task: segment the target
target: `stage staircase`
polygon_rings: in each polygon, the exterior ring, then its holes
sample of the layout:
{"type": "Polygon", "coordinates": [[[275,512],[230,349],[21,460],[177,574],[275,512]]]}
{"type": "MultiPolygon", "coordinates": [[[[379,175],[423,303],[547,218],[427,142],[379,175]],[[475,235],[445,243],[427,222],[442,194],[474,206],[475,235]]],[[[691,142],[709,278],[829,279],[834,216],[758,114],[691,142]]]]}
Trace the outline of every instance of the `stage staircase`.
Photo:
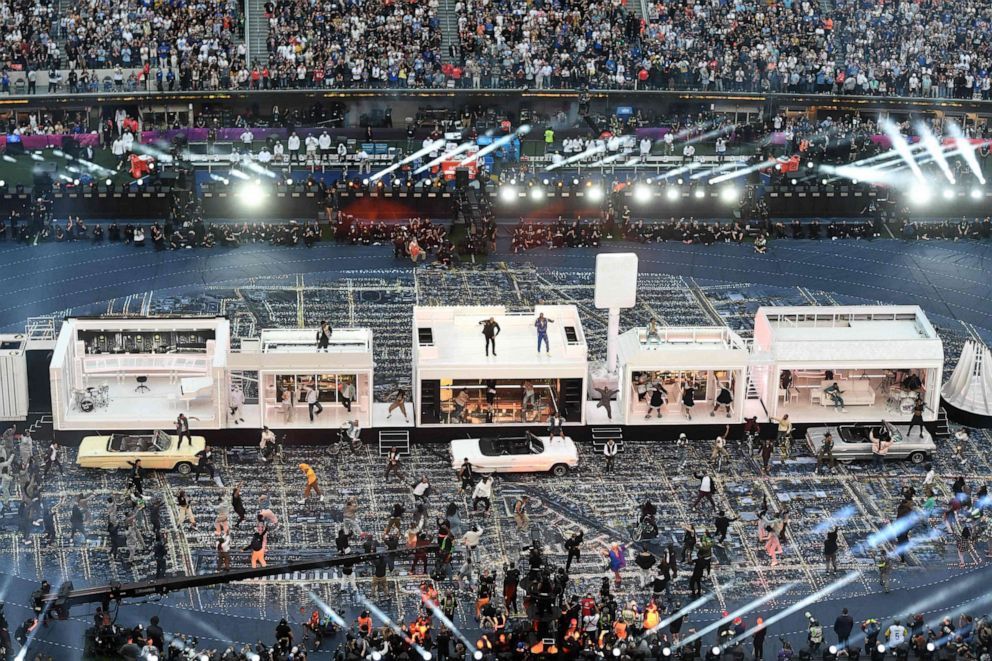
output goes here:
{"type": "Polygon", "coordinates": [[[246,0],[246,32],[245,36],[248,53],[249,65],[253,62],[265,63],[268,58],[267,46],[268,28],[268,22],[265,16],[263,0],[246,0]]]}
{"type": "Polygon", "coordinates": [[[613,439],[616,443],[618,447],[618,453],[622,453],[624,448],[623,437],[623,431],[621,427],[592,427],[591,430],[593,449],[598,453],[602,453],[605,446],[609,439],[613,439]]]}
{"type": "Polygon", "coordinates": [[[949,426],[947,412],[945,408],[939,407],[936,421],[934,422],[932,435],[935,442],[949,439],[951,436],[951,432],[949,426]]]}
{"type": "Polygon", "coordinates": [[[442,63],[458,64],[457,58],[451,58],[449,50],[449,46],[458,43],[458,17],[455,11],[456,0],[440,0],[437,12],[439,24],[439,28],[442,34],[442,63]]]}
{"type": "Polygon", "coordinates": [[[392,450],[397,450],[400,456],[410,456],[411,452],[410,434],[408,430],[380,430],[378,442],[379,454],[383,456],[387,454],[392,450]]]}

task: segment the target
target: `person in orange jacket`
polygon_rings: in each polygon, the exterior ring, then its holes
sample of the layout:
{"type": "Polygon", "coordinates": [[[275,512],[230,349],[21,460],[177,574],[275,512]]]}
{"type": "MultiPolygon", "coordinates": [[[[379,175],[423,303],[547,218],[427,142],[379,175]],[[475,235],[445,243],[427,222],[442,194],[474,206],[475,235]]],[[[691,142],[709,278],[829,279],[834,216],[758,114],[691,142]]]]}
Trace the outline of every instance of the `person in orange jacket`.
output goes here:
{"type": "Polygon", "coordinates": [[[307,482],[304,489],[303,496],[298,502],[301,504],[305,503],[311,492],[316,493],[321,501],[325,500],[318,486],[316,473],[310,465],[305,463],[299,464],[299,469],[305,474],[307,482]]]}

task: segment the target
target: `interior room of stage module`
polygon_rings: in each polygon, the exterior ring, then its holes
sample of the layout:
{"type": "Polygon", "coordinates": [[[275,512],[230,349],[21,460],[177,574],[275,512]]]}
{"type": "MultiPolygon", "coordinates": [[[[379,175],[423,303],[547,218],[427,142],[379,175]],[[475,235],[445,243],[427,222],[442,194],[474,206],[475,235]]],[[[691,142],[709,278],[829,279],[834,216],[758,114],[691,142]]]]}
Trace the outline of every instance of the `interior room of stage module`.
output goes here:
{"type": "Polygon", "coordinates": [[[124,331],[82,330],[78,331],[78,339],[84,342],[86,353],[202,353],[206,351],[207,341],[215,338],[214,330],[203,330],[151,331],[124,331]]]}
{"type": "MultiPolygon", "coordinates": [[[[573,392],[581,393],[582,379],[513,378],[488,380],[470,379],[443,379],[439,381],[423,381],[422,388],[425,392],[435,388],[439,389],[439,407],[436,421],[443,424],[512,424],[542,422],[555,412],[560,413],[569,422],[580,420],[581,411],[573,392]]],[[[427,396],[425,400],[430,402],[431,397],[427,396]]]]}
{"type": "Polygon", "coordinates": [[[631,385],[638,402],[648,403],[656,390],[660,393],[664,402],[675,404],[682,402],[686,392],[691,386],[693,393],[693,402],[712,401],[720,392],[721,387],[727,388],[732,394],[735,390],[735,379],[732,371],[722,370],[683,370],[681,371],[634,371],[631,375],[631,385]]]}
{"type": "Polygon", "coordinates": [[[287,392],[292,402],[303,402],[307,400],[308,391],[316,386],[318,393],[318,401],[322,403],[331,403],[341,401],[341,391],[346,385],[357,386],[357,379],[355,374],[294,374],[290,375],[274,375],[275,401],[280,402],[284,401],[287,392]]]}
{"type": "Polygon", "coordinates": [[[825,368],[784,370],[779,371],[778,397],[787,405],[802,405],[848,407],[866,407],[886,412],[912,413],[917,398],[923,398],[928,388],[929,369],[837,369],[825,368]]]}

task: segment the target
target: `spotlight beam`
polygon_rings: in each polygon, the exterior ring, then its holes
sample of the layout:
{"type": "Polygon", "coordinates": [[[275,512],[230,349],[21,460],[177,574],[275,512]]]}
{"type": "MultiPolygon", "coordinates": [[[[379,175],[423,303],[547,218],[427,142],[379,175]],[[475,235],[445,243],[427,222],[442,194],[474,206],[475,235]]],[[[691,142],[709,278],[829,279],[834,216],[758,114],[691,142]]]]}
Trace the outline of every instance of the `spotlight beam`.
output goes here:
{"type": "Polygon", "coordinates": [[[957,123],[952,121],[948,125],[949,130],[954,140],[957,151],[963,158],[974,175],[983,186],[986,182],[982,170],[974,153],[975,147],[966,139],[957,123]]]}
{"type": "Polygon", "coordinates": [[[403,639],[409,645],[414,648],[425,661],[431,658],[430,653],[417,643],[394,621],[380,609],[363,595],[359,593],[358,597],[361,602],[370,612],[373,615],[387,626],[396,634],[403,639]]]}
{"type": "Polygon", "coordinates": [[[433,600],[427,599],[424,603],[438,619],[464,643],[467,649],[472,649],[474,645],[461,631],[438,607],[433,600]]]}
{"type": "Polygon", "coordinates": [[[460,161],[459,166],[464,166],[471,163],[488,154],[511,142],[514,138],[525,135],[530,132],[530,125],[523,125],[514,132],[500,138],[469,157],[460,161]]]}
{"type": "Polygon", "coordinates": [[[604,153],[606,150],[606,146],[594,143],[593,146],[579,153],[565,159],[558,163],[553,163],[545,167],[545,171],[550,171],[564,166],[581,160],[597,154],[604,153]]]}
{"type": "Polygon", "coordinates": [[[944,154],[943,149],[929,128],[922,122],[917,122],[916,127],[917,132],[921,135],[922,141],[928,153],[931,157],[938,165],[950,184],[956,183],[944,154]]]}
{"type": "MultiPolygon", "coordinates": [[[[767,628],[779,621],[817,602],[836,591],[860,578],[862,574],[862,570],[854,570],[845,575],[821,589],[766,619],[761,626],[767,628]]],[[[749,638],[758,629],[757,625],[730,640],[724,647],[728,647],[742,640],[749,638]]]]}
{"type": "Polygon", "coordinates": [[[447,152],[416,169],[413,174],[419,174],[459,154],[463,153],[476,144],[473,142],[466,142],[447,152]]]}
{"type": "Polygon", "coordinates": [[[778,597],[794,587],[797,583],[791,582],[781,586],[757,599],[751,601],[713,623],[682,639],[673,648],[678,649],[685,645],[694,641],[717,629],[724,624],[733,620],[778,597]]]}
{"type": "Polygon", "coordinates": [[[437,149],[440,149],[444,144],[443,140],[432,141],[428,146],[423,147],[412,154],[380,171],[373,174],[369,177],[369,181],[375,181],[396,170],[404,165],[413,161],[437,149]]]}
{"type": "Polygon", "coordinates": [[[711,185],[737,178],[765,168],[774,165],[777,161],[773,159],[770,159],[757,164],[715,177],[707,182],[711,185]]]}
{"type": "Polygon", "coordinates": [[[924,176],[911,151],[910,150],[907,142],[898,129],[890,120],[885,120],[881,122],[881,126],[886,135],[891,139],[893,147],[899,155],[909,166],[915,177],[920,183],[924,183],[924,176]]]}

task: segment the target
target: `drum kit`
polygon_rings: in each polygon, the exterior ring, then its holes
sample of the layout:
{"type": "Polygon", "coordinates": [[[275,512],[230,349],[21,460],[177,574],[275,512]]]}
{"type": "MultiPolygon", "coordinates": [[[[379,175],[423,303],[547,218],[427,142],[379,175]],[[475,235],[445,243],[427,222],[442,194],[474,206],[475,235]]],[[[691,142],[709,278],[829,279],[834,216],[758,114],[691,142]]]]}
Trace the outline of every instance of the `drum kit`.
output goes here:
{"type": "Polygon", "coordinates": [[[88,387],[84,389],[74,389],[73,393],[74,399],[74,408],[82,412],[91,412],[96,408],[104,408],[108,406],[110,401],[109,392],[109,387],[106,383],[97,387],[88,387]]]}
{"type": "Polygon", "coordinates": [[[906,415],[912,414],[918,397],[917,393],[911,391],[907,391],[897,386],[892,386],[889,391],[887,403],[887,407],[890,411],[906,415]]]}

